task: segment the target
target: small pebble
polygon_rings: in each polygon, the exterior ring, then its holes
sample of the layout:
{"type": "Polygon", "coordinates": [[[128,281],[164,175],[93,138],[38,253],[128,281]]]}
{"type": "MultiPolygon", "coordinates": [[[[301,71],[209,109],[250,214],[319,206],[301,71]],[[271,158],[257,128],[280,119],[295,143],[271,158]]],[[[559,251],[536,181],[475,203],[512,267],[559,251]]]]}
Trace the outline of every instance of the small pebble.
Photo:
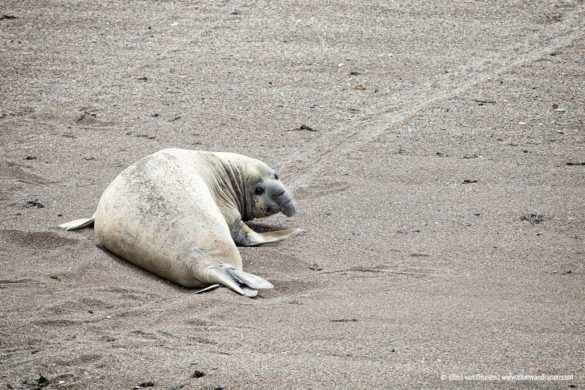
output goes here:
{"type": "Polygon", "coordinates": [[[566,109],[564,108],[557,108],[556,107],[555,112],[562,113],[566,112],[566,109]]]}
{"type": "Polygon", "coordinates": [[[323,269],[316,263],[314,262],[309,265],[309,269],[315,271],[320,271],[323,269]]]}
{"type": "Polygon", "coordinates": [[[39,388],[44,387],[49,383],[48,379],[41,374],[40,373],[38,380],[37,378],[37,383],[39,388]]]}

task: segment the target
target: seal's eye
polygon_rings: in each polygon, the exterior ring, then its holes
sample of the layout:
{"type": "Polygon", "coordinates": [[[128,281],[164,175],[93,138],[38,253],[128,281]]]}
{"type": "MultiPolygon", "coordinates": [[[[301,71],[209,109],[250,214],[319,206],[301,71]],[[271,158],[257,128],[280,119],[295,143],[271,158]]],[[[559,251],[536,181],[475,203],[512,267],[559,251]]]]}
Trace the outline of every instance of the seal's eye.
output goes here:
{"type": "Polygon", "coordinates": [[[274,177],[275,180],[279,180],[279,178],[278,174],[275,174],[274,177]]]}
{"type": "Polygon", "coordinates": [[[260,187],[256,187],[255,192],[256,195],[263,195],[265,191],[264,188],[260,187]]]}

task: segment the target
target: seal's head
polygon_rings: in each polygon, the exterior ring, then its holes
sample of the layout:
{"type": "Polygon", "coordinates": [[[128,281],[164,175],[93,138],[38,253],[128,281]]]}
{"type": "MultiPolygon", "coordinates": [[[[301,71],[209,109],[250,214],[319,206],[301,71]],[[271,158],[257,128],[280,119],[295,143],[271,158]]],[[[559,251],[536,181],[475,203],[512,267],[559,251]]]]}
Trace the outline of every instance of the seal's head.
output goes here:
{"type": "Polygon", "coordinates": [[[259,218],[267,217],[280,212],[289,217],[296,213],[296,206],[291,192],[284,186],[275,170],[259,160],[237,154],[216,152],[212,153],[221,163],[228,178],[224,184],[232,188],[234,201],[244,221],[259,218]]]}
{"type": "Polygon", "coordinates": [[[257,174],[251,176],[257,180],[251,180],[248,189],[249,199],[251,199],[251,203],[250,214],[246,217],[255,218],[259,218],[266,217],[281,212],[289,217],[293,216],[296,212],[296,206],[293,198],[290,192],[279,179],[278,174],[272,169],[267,166],[256,168],[257,174]]]}

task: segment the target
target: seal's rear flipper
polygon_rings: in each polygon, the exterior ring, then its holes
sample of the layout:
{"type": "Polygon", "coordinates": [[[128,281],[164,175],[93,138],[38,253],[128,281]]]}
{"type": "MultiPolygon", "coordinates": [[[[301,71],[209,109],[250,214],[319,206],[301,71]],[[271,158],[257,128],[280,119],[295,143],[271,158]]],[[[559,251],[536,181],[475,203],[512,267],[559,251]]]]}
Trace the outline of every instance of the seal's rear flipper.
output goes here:
{"type": "Polygon", "coordinates": [[[272,284],[259,276],[240,271],[229,265],[225,264],[220,264],[219,266],[215,267],[209,271],[209,275],[219,283],[231,289],[244,296],[253,297],[258,294],[258,289],[268,289],[273,288],[272,284]]]}
{"type": "Polygon", "coordinates": [[[209,286],[199,290],[195,291],[195,294],[198,294],[213,290],[221,286],[220,284],[213,284],[209,286]]]}
{"type": "MultiPolygon", "coordinates": [[[[243,292],[243,295],[250,297],[254,297],[258,294],[257,290],[250,289],[244,286],[241,287],[241,288],[243,292]]],[[[195,291],[195,294],[198,294],[213,290],[223,285],[220,284],[213,284],[209,286],[199,290],[195,291]]]]}
{"type": "Polygon", "coordinates": [[[95,220],[95,213],[91,218],[81,219],[76,220],[61,224],[59,227],[66,230],[73,230],[91,226],[94,224],[95,220]]]}
{"type": "Polygon", "coordinates": [[[228,268],[228,272],[232,274],[244,284],[254,289],[271,289],[275,287],[268,281],[256,275],[248,273],[235,269],[228,268]]]}

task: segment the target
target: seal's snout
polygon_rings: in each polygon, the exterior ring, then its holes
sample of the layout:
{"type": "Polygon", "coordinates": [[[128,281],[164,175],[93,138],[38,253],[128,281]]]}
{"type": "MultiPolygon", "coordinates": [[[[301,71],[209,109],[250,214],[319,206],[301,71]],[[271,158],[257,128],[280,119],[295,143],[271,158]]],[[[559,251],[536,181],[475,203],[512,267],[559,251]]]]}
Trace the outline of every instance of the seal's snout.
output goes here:
{"type": "Polygon", "coordinates": [[[276,183],[272,186],[270,195],[273,201],[280,207],[280,211],[288,217],[293,216],[296,212],[296,206],[294,201],[292,195],[289,190],[280,183],[276,183]]]}
{"type": "Polygon", "coordinates": [[[282,213],[288,217],[291,217],[296,214],[296,208],[293,202],[292,202],[287,206],[289,207],[284,207],[281,209],[282,213]]]}
{"type": "Polygon", "coordinates": [[[284,195],[280,198],[280,202],[278,202],[280,206],[281,212],[288,217],[290,217],[296,214],[296,205],[293,198],[291,193],[287,190],[286,189],[284,195]]]}

